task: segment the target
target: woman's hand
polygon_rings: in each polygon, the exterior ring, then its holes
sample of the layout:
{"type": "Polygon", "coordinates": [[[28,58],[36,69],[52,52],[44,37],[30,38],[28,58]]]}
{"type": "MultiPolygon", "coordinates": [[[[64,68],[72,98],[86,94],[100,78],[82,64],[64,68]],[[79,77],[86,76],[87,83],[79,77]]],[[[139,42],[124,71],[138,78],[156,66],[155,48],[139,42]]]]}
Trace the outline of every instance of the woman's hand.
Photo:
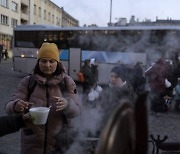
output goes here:
{"type": "Polygon", "coordinates": [[[17,112],[22,112],[26,111],[29,107],[30,103],[31,105],[32,103],[27,102],[23,100],[18,100],[20,101],[17,101],[14,107],[14,110],[17,112]]]}
{"type": "Polygon", "coordinates": [[[68,102],[65,98],[53,96],[57,101],[56,104],[56,111],[60,111],[65,109],[67,107],[68,103],[68,102]]]}

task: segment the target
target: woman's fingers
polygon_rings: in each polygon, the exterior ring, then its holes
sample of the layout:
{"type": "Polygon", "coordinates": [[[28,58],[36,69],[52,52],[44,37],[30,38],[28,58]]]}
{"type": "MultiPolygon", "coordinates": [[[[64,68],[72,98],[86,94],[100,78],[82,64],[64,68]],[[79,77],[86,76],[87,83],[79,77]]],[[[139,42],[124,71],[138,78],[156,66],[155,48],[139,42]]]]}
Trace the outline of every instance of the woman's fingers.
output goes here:
{"type": "Polygon", "coordinates": [[[18,112],[22,112],[28,109],[30,105],[31,105],[34,103],[30,103],[23,100],[19,100],[16,104],[15,106],[15,110],[18,112]]]}

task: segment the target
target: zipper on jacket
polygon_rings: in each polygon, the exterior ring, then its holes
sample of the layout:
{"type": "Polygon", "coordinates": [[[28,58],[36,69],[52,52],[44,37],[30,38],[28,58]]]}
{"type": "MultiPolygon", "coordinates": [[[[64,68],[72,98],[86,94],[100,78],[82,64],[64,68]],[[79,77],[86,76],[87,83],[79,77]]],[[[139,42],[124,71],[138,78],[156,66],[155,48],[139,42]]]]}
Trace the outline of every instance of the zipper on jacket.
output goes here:
{"type": "MultiPolygon", "coordinates": [[[[45,129],[44,140],[44,145],[43,154],[46,154],[47,152],[47,138],[48,134],[47,136],[48,130],[48,118],[47,121],[45,125],[45,129]]],[[[49,85],[45,84],[46,90],[46,107],[49,107],[49,99],[48,86],[49,85]]]]}

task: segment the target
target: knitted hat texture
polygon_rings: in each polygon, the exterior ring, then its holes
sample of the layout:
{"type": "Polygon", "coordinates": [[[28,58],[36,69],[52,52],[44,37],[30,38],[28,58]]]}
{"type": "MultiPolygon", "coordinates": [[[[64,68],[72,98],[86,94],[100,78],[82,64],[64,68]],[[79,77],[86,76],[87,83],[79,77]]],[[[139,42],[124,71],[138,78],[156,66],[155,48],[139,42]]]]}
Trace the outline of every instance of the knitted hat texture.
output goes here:
{"type": "Polygon", "coordinates": [[[123,82],[126,81],[127,75],[127,71],[126,66],[122,65],[117,65],[119,66],[114,66],[116,67],[112,68],[111,72],[115,72],[113,73],[117,74],[118,77],[122,79],[123,82]]]}
{"type": "Polygon", "coordinates": [[[54,43],[43,43],[40,49],[39,50],[38,55],[38,59],[45,58],[51,58],[59,62],[59,51],[57,45],[54,43]]]}

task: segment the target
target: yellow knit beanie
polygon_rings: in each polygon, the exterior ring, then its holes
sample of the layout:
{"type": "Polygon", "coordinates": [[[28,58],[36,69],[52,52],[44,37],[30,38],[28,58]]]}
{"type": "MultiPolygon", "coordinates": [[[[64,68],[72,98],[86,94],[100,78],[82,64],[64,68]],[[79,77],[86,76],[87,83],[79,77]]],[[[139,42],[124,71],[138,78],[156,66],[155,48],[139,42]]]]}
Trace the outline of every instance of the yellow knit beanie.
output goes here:
{"type": "Polygon", "coordinates": [[[59,62],[59,51],[57,45],[54,43],[43,43],[40,49],[39,50],[38,55],[38,59],[45,58],[50,58],[54,59],[59,62]]]}

